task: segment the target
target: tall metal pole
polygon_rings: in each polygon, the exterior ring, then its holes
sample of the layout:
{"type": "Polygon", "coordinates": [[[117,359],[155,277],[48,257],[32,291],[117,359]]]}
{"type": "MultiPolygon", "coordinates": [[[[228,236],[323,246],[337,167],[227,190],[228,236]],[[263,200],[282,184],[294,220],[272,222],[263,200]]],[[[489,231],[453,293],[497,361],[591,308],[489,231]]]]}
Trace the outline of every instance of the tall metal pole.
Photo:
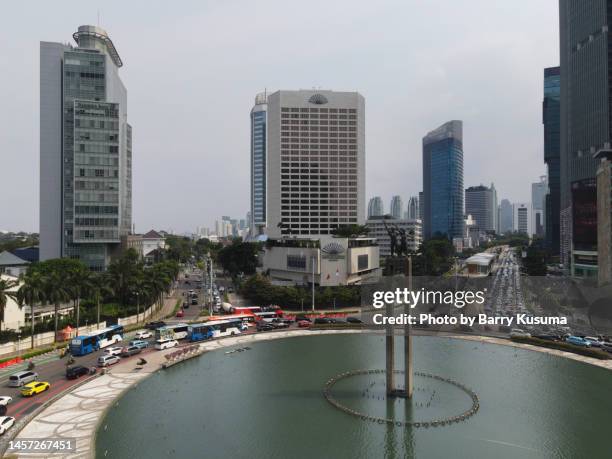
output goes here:
{"type": "MultiPolygon", "coordinates": [[[[412,346],[411,326],[408,322],[405,326],[404,343],[405,370],[404,375],[405,380],[404,383],[406,397],[411,398],[413,394],[413,369],[412,346]]],[[[408,256],[408,288],[411,292],[413,288],[412,267],[412,257],[408,256]]],[[[404,311],[406,314],[410,314],[410,306],[406,304],[404,307],[404,311]]]]}
{"type": "Polygon", "coordinates": [[[210,284],[209,297],[209,316],[212,316],[212,305],[213,299],[212,301],[213,281],[213,267],[212,256],[209,256],[209,266],[210,270],[209,277],[210,284]]]}
{"type": "Polygon", "coordinates": [[[312,297],[312,310],[314,313],[315,309],[315,257],[313,254],[312,261],[312,289],[311,293],[312,297]]]}
{"type": "MultiPolygon", "coordinates": [[[[387,395],[393,395],[395,391],[394,378],[394,334],[393,325],[388,324],[387,322],[386,329],[386,389],[387,395]]],[[[393,305],[387,303],[386,308],[386,313],[387,317],[391,317],[393,313],[393,305]]]]}

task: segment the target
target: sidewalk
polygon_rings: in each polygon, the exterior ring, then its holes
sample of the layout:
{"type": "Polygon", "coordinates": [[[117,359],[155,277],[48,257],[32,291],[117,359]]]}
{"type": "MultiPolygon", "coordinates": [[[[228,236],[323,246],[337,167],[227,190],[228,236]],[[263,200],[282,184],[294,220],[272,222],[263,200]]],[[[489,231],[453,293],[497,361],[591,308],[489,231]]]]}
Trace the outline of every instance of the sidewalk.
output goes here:
{"type": "MultiPolygon", "coordinates": [[[[96,378],[62,397],[47,407],[40,413],[15,436],[15,441],[30,439],[45,440],[52,439],[76,439],[76,449],[70,452],[48,453],[12,453],[19,458],[49,458],[78,459],[93,458],[95,454],[95,434],[99,424],[103,419],[107,409],[124,391],[137,384],[146,377],[160,369],[162,363],[166,361],[164,355],[175,352],[176,347],[165,351],[157,351],[146,354],[145,357],[148,363],[140,370],[135,370],[137,359],[122,362],[112,367],[110,373],[96,378]]],[[[229,346],[251,344],[256,342],[298,336],[310,336],[334,333],[355,333],[355,330],[294,330],[260,334],[252,334],[202,342],[198,346],[206,352],[229,346]]]]}

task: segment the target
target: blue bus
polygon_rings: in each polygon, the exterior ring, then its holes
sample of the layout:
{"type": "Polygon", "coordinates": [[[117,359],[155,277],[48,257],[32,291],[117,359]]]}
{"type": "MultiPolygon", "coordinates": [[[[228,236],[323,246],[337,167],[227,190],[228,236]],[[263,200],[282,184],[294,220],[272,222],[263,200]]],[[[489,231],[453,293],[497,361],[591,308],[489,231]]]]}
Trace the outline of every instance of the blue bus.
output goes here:
{"type": "Polygon", "coordinates": [[[242,320],[238,319],[228,319],[224,320],[217,320],[205,322],[206,323],[193,324],[188,327],[188,337],[190,341],[198,341],[225,336],[229,336],[239,334],[241,333],[241,328],[242,320]]]}
{"type": "Polygon", "coordinates": [[[123,340],[124,328],[120,325],[114,325],[103,329],[92,332],[87,335],[81,335],[72,339],[70,343],[70,353],[75,356],[85,355],[121,341],[123,340]]]}

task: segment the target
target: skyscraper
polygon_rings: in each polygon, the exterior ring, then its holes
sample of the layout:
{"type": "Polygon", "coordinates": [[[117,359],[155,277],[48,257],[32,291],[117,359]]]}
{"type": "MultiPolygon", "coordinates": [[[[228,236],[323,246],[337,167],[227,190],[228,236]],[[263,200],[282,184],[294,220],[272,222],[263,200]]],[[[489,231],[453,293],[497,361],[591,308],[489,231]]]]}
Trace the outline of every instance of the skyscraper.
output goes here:
{"type": "Polygon", "coordinates": [[[398,195],[394,195],[391,200],[390,207],[390,213],[394,219],[398,219],[398,220],[403,218],[402,213],[403,203],[402,198],[398,195]]]}
{"type": "Polygon", "coordinates": [[[439,234],[451,239],[463,236],[464,215],[463,163],[462,121],[454,120],[446,123],[427,134],[423,139],[423,195],[424,201],[423,234],[425,240],[439,234]]]}
{"type": "Polygon", "coordinates": [[[407,214],[408,219],[414,220],[416,219],[420,219],[420,214],[419,197],[417,196],[412,196],[409,198],[408,207],[408,216],[407,214]]]}
{"type": "Polygon", "coordinates": [[[251,133],[251,213],[252,222],[248,222],[251,235],[256,236],[261,234],[265,231],[266,221],[266,134],[267,112],[267,93],[259,93],[255,99],[255,104],[250,113],[251,133]]]}
{"type": "Polygon", "coordinates": [[[539,237],[544,237],[545,227],[546,224],[545,219],[545,205],[548,188],[548,181],[546,176],[541,176],[539,182],[532,183],[532,200],[531,200],[533,228],[534,234],[539,237]]]}
{"type": "Polygon", "coordinates": [[[548,193],[545,199],[545,237],[546,245],[553,255],[558,255],[560,251],[560,189],[561,185],[560,156],[560,67],[544,68],[544,89],[543,112],[544,138],[544,160],[547,165],[548,177],[548,193]]]}
{"type": "Polygon", "coordinates": [[[512,205],[508,199],[502,199],[499,208],[498,216],[499,222],[499,233],[502,234],[513,231],[513,209],[512,205]]]}
{"type": "Polygon", "coordinates": [[[422,220],[424,219],[424,198],[423,191],[420,191],[418,195],[419,215],[419,217],[418,218],[422,220]]]}
{"type": "Polygon", "coordinates": [[[112,253],[120,248],[121,237],[129,234],[132,217],[132,128],[127,122],[127,92],[119,76],[118,70],[123,64],[113,43],[105,30],[95,26],[80,26],[73,36],[77,47],[61,43],[40,42],[40,256],[42,260],[61,257],[77,258],[93,270],[103,270],[108,266],[112,253]]]}
{"type": "Polygon", "coordinates": [[[572,208],[572,196],[576,190],[578,195],[583,196],[581,190],[587,181],[595,178],[598,163],[593,156],[599,149],[609,149],[612,145],[612,91],[612,49],[609,31],[609,19],[612,15],[612,0],[600,0],[588,2],[581,0],[559,0],[560,24],[560,182],[561,246],[561,260],[567,266],[572,264],[575,231],[573,225],[577,214],[572,208]]]}
{"type": "Polygon", "coordinates": [[[512,227],[513,231],[529,235],[533,234],[532,223],[532,215],[530,205],[527,203],[513,203],[512,206],[512,227]]]}
{"type": "Polygon", "coordinates": [[[339,226],[365,223],[365,100],[358,92],[339,92],[323,90],[300,90],[296,91],[278,91],[268,96],[267,129],[267,200],[266,217],[268,233],[272,239],[283,235],[327,235],[339,226]]]}
{"type": "Polygon", "coordinates": [[[371,198],[368,204],[368,218],[375,216],[380,216],[384,215],[384,205],[381,197],[377,196],[371,198]]]}
{"type": "Polygon", "coordinates": [[[483,185],[470,187],[465,190],[465,211],[466,215],[471,215],[480,231],[484,231],[493,232],[497,231],[497,194],[493,183],[490,188],[483,185]]]}

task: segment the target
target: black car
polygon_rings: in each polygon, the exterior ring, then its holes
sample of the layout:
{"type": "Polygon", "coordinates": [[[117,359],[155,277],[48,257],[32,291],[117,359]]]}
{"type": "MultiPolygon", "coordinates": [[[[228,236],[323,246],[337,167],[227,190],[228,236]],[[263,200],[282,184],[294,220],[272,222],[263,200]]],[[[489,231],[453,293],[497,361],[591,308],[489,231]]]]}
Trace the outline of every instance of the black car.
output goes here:
{"type": "Polygon", "coordinates": [[[274,330],[275,328],[275,326],[270,323],[265,322],[261,322],[257,324],[256,329],[258,331],[267,331],[274,330]]]}
{"type": "Polygon", "coordinates": [[[193,298],[191,301],[192,306],[193,305],[197,305],[198,303],[198,302],[197,298],[193,298]]]}
{"type": "Polygon", "coordinates": [[[66,368],[66,378],[71,380],[76,379],[89,373],[89,369],[83,366],[79,365],[75,366],[66,368]]]}
{"type": "Polygon", "coordinates": [[[354,317],[347,317],[346,320],[347,323],[358,324],[363,324],[363,321],[358,318],[354,317]]]}
{"type": "Polygon", "coordinates": [[[152,321],[154,322],[150,322],[145,325],[145,328],[151,330],[155,330],[162,327],[166,326],[166,323],[163,321],[152,321]]]}
{"type": "Polygon", "coordinates": [[[320,318],[316,318],[314,322],[314,324],[333,324],[338,322],[335,319],[326,317],[322,317],[320,318]]]}

